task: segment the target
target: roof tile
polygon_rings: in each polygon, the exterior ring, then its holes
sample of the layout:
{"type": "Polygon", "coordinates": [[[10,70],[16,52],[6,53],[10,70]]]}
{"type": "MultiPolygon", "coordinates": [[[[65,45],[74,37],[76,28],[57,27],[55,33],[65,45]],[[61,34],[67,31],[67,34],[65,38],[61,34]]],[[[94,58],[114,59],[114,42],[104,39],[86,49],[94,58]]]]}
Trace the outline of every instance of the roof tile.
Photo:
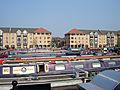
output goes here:
{"type": "Polygon", "coordinates": [[[52,33],[50,32],[46,29],[42,28],[38,28],[33,32],[44,33],[52,33]]]}
{"type": "Polygon", "coordinates": [[[71,30],[67,33],[65,34],[85,34],[85,32],[81,32],[79,29],[75,29],[75,28],[71,30]]]}

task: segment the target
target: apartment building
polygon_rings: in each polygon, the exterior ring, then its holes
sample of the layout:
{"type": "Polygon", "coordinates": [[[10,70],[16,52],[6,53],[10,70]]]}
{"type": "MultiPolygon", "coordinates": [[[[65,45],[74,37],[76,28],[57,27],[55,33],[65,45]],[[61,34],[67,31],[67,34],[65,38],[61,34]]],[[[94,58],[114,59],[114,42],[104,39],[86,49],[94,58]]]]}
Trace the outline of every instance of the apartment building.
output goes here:
{"type": "Polygon", "coordinates": [[[118,43],[117,41],[119,47],[120,45],[120,30],[117,31],[117,37],[118,35],[117,39],[118,37],[118,43]]]}
{"type": "Polygon", "coordinates": [[[118,36],[116,31],[104,30],[85,30],[77,29],[73,29],[71,30],[65,34],[66,44],[67,47],[76,48],[81,48],[79,47],[88,48],[94,48],[109,47],[114,46],[118,44],[118,38],[117,38],[118,36]]]}
{"type": "Polygon", "coordinates": [[[35,47],[46,48],[51,46],[51,42],[52,36],[51,32],[43,28],[4,28],[6,27],[2,28],[4,27],[0,28],[0,47],[9,48],[31,48],[35,47]]]}

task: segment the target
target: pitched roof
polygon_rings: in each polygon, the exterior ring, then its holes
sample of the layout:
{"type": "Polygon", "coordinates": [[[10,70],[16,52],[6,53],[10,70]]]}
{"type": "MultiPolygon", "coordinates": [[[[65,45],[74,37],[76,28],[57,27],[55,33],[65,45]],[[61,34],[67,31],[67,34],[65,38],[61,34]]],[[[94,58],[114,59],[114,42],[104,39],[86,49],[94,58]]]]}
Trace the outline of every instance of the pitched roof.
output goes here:
{"type": "Polygon", "coordinates": [[[67,34],[85,34],[85,32],[83,32],[78,29],[74,29],[76,28],[73,29],[66,33],[67,34]]]}
{"type": "Polygon", "coordinates": [[[112,32],[116,34],[117,34],[116,31],[106,30],[101,30],[97,29],[99,30],[95,29],[97,30],[89,29],[90,30],[86,29],[73,29],[71,30],[67,33],[65,34],[90,34],[90,32],[98,32],[96,33],[104,35],[108,33],[108,32],[112,33],[112,32]]]}
{"type": "Polygon", "coordinates": [[[32,33],[37,29],[35,28],[11,28],[11,33],[16,33],[19,29],[22,33],[25,29],[28,33],[32,33]]]}
{"type": "Polygon", "coordinates": [[[119,29],[116,33],[119,35],[120,35],[120,31],[119,29]]]}
{"type": "Polygon", "coordinates": [[[81,87],[86,90],[118,90],[119,88],[118,87],[120,84],[120,80],[119,75],[120,77],[120,72],[115,71],[111,70],[106,70],[102,72],[101,72],[94,77],[89,83],[86,83],[78,84],[79,87],[81,87]]]}
{"type": "Polygon", "coordinates": [[[9,33],[10,32],[10,28],[6,27],[0,27],[0,30],[4,31],[2,32],[5,33],[9,33]]]}
{"type": "Polygon", "coordinates": [[[52,33],[47,30],[43,28],[19,28],[11,27],[13,28],[8,27],[10,28],[6,27],[0,27],[0,31],[1,30],[5,33],[10,33],[8,32],[12,33],[16,33],[19,29],[22,33],[25,29],[28,33],[35,33],[33,32],[44,33],[52,33]]]}
{"type": "Polygon", "coordinates": [[[42,28],[38,28],[33,32],[42,33],[52,33],[47,30],[48,29],[42,28]]]}

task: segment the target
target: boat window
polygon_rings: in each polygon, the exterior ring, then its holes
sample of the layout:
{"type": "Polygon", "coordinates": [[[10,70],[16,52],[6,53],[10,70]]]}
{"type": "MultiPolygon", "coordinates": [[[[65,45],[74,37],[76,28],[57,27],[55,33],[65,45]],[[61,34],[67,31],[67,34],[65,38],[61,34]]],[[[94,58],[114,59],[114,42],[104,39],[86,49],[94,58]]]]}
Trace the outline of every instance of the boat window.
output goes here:
{"type": "Polygon", "coordinates": [[[10,67],[3,67],[2,69],[2,73],[5,74],[10,74],[10,67]]]}
{"type": "Polygon", "coordinates": [[[65,70],[65,68],[64,64],[57,64],[59,65],[55,65],[55,70],[65,70]]]}
{"type": "Polygon", "coordinates": [[[80,65],[75,65],[76,70],[77,69],[84,68],[84,65],[82,64],[78,64],[80,65]]]}
{"type": "Polygon", "coordinates": [[[108,65],[109,63],[109,67],[115,66],[116,64],[116,62],[109,62],[108,65]]]}
{"type": "Polygon", "coordinates": [[[93,68],[100,67],[101,67],[100,63],[92,63],[93,68]]]}
{"type": "Polygon", "coordinates": [[[68,61],[55,61],[55,63],[68,63],[68,61]]]}

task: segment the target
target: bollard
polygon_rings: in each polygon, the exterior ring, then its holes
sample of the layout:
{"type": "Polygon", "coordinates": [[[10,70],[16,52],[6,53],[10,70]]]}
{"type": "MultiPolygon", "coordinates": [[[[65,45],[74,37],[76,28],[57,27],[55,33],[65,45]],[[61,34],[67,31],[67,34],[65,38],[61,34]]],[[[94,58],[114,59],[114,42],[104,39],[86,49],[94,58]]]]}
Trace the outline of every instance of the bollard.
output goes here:
{"type": "Polygon", "coordinates": [[[17,87],[18,82],[15,80],[12,81],[12,87],[13,85],[12,89],[9,90],[15,90],[16,85],[17,87]]]}
{"type": "Polygon", "coordinates": [[[79,78],[79,72],[76,71],[75,74],[75,78],[79,78]]]}

